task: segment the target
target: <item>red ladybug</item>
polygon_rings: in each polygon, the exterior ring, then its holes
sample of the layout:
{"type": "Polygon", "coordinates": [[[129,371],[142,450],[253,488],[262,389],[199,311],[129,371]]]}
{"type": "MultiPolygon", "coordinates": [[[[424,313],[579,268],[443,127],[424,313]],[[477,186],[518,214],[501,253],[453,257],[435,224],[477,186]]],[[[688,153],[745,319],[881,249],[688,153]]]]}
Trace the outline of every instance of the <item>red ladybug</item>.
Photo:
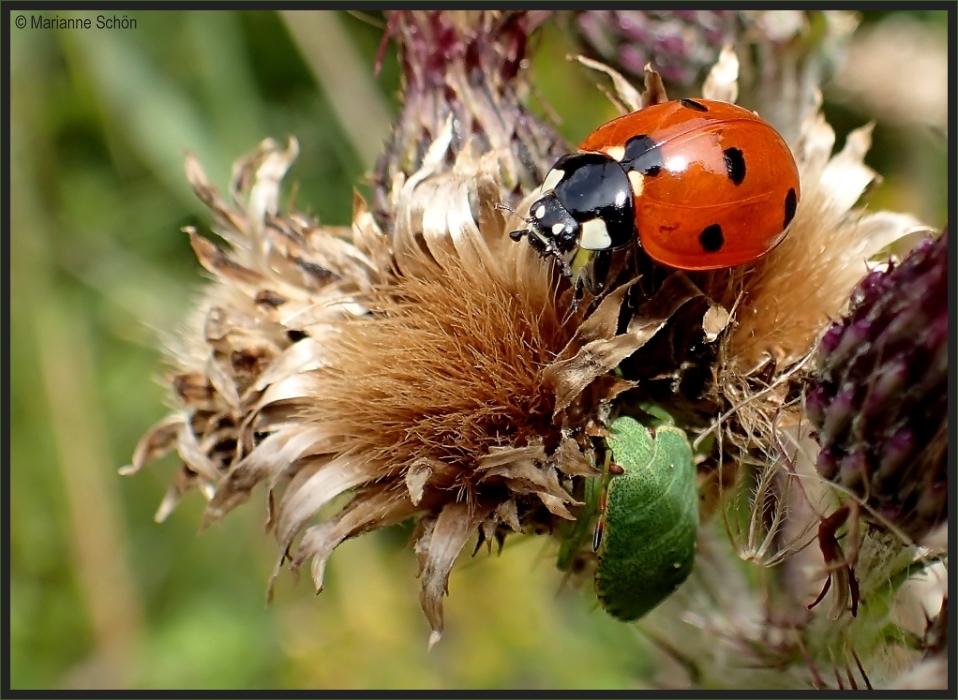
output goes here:
{"type": "Polygon", "coordinates": [[[509,234],[516,242],[524,236],[541,255],[556,257],[565,274],[585,283],[595,294],[603,288],[611,252],[636,240],[652,259],[670,267],[692,271],[725,268],[755,261],[780,244],[795,213],[800,195],[799,173],[792,154],[782,136],[770,125],[746,109],[722,101],[683,99],[653,105],[613,120],[598,128],[580,144],[578,153],[562,157],[545,178],[541,196],[530,206],[529,228],[509,234]]]}

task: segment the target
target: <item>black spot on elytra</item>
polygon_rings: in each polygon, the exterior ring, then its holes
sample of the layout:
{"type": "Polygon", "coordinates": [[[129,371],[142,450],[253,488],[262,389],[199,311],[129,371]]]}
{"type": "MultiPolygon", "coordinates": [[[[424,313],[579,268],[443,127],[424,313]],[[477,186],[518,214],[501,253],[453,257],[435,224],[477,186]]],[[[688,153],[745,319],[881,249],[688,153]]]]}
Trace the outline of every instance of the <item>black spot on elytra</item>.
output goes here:
{"type": "Polygon", "coordinates": [[[724,246],[724,236],[720,225],[716,224],[712,224],[704,229],[700,235],[699,239],[703,249],[707,252],[717,252],[724,246]]]}
{"type": "Polygon", "coordinates": [[[790,188],[785,199],[785,209],[784,224],[783,228],[787,228],[794,217],[797,206],[797,194],[794,188],[790,188]]]}
{"type": "Polygon", "coordinates": [[[708,108],[704,105],[691,99],[683,98],[679,101],[684,106],[691,109],[702,112],[707,112],[708,108]]]}
{"type": "Polygon", "coordinates": [[[723,152],[727,173],[729,178],[736,186],[742,183],[746,174],[746,164],[741,150],[736,148],[727,148],[723,152]]]}
{"type": "Polygon", "coordinates": [[[661,149],[648,135],[639,135],[631,138],[626,142],[625,151],[622,162],[626,170],[635,170],[644,175],[653,176],[658,175],[664,165],[661,149]]]}

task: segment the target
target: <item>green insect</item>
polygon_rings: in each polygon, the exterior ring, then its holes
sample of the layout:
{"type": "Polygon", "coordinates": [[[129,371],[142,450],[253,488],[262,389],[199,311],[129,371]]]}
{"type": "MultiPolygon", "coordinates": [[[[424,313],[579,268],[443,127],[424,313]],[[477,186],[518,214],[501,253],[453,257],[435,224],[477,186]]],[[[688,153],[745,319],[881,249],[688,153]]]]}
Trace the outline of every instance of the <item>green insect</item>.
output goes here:
{"type": "Polygon", "coordinates": [[[654,608],[677,589],[692,569],[699,516],[697,482],[691,447],[684,431],[673,425],[670,417],[655,407],[645,407],[654,427],[649,427],[628,416],[622,416],[612,423],[607,441],[607,472],[603,491],[600,479],[591,479],[586,483],[585,507],[573,531],[560,552],[559,568],[567,568],[574,552],[578,550],[580,531],[587,526],[595,509],[599,511],[592,544],[599,562],[594,579],[598,601],[610,615],[626,622],[636,620],[654,608]]]}

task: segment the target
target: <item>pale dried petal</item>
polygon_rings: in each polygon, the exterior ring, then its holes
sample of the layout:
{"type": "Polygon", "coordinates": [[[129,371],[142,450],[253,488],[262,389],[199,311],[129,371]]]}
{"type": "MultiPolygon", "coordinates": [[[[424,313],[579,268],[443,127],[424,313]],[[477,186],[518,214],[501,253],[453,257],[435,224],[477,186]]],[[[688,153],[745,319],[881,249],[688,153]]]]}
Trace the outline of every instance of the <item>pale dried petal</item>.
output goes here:
{"type": "MultiPolygon", "coordinates": [[[[879,211],[862,216],[857,222],[858,242],[849,246],[847,256],[849,260],[865,260],[872,261],[881,252],[901,240],[910,238],[923,239],[933,235],[934,231],[911,214],[886,211],[879,211]]],[[[870,268],[866,265],[865,272],[870,268]]]]}
{"type": "Polygon", "coordinates": [[[479,536],[477,539],[477,544],[473,555],[478,552],[479,548],[484,541],[487,545],[487,552],[492,553],[492,542],[496,535],[499,522],[495,511],[490,516],[483,520],[479,527],[479,536]]]}
{"type": "Polygon", "coordinates": [[[710,304],[704,315],[702,323],[706,341],[710,343],[715,341],[719,336],[727,327],[731,318],[730,312],[723,307],[715,304],[710,304]]]}
{"type": "Polygon", "coordinates": [[[180,430],[184,426],[186,419],[182,413],[174,413],[161,420],[150,429],[141,439],[135,449],[131,464],[121,468],[118,472],[122,475],[131,475],[136,473],[147,464],[156,460],[168,453],[176,446],[180,430]]]}
{"type": "Polygon", "coordinates": [[[213,354],[208,361],[205,370],[206,376],[220,397],[226,404],[231,413],[236,414],[240,409],[240,397],[232,373],[225,367],[223,361],[213,354]]]}
{"type": "Polygon", "coordinates": [[[610,77],[618,97],[629,111],[636,111],[645,106],[642,96],[626,78],[616,71],[607,65],[580,55],[578,55],[573,58],[583,65],[591,69],[604,73],[610,77]]]}
{"type": "Polygon", "coordinates": [[[452,566],[469,537],[491,510],[488,506],[480,508],[466,503],[450,503],[444,507],[435,520],[434,526],[419,539],[417,548],[420,554],[422,582],[420,602],[432,630],[429,641],[429,649],[440,640],[444,627],[442,597],[448,593],[448,581],[452,566]]]}
{"type": "Polygon", "coordinates": [[[815,186],[829,194],[831,207],[840,211],[849,211],[861,196],[865,189],[875,178],[876,173],[864,165],[864,158],[871,145],[871,134],[875,124],[869,124],[850,132],[841,151],[833,157],[818,178],[815,186]]]}
{"type": "MultiPolygon", "coordinates": [[[[577,505],[581,505],[568,493],[560,485],[556,471],[551,468],[540,467],[538,462],[531,459],[516,459],[516,460],[489,468],[481,478],[480,482],[495,477],[504,478],[511,490],[517,493],[532,493],[538,495],[550,510],[553,510],[550,504],[567,502],[577,505]],[[547,501],[545,497],[552,499],[547,501]]],[[[562,507],[562,512],[568,512],[562,507]]]]}
{"type": "Polygon", "coordinates": [[[299,144],[295,138],[290,138],[286,151],[281,152],[273,148],[267,149],[262,164],[256,169],[255,182],[250,190],[249,199],[249,206],[247,212],[248,220],[251,225],[261,225],[267,215],[274,215],[278,212],[279,204],[280,185],[284,176],[299,154],[299,144]]]}
{"type": "MultiPolygon", "coordinates": [[[[186,176],[198,198],[209,208],[223,228],[221,235],[232,244],[241,245],[245,243],[246,226],[245,215],[240,211],[234,211],[221,197],[218,191],[208,179],[200,163],[192,153],[187,153],[185,161],[185,168],[186,176]]],[[[237,165],[243,164],[241,160],[237,165]]]]}
{"type": "Polygon", "coordinates": [[[644,79],[643,107],[659,104],[669,100],[664,83],[660,74],[652,68],[650,64],[645,66],[644,79]]]}
{"type": "Polygon", "coordinates": [[[284,550],[289,547],[295,535],[309,519],[324,505],[341,494],[370,480],[370,470],[366,459],[346,454],[329,461],[325,461],[304,468],[290,485],[279,506],[279,517],[276,529],[276,535],[284,550]]]}
{"type": "MultiPolygon", "coordinates": [[[[264,389],[257,387],[263,393],[258,402],[250,409],[257,414],[269,405],[305,398],[313,394],[317,387],[317,383],[321,381],[317,375],[306,373],[293,375],[264,389]]],[[[304,365],[302,370],[306,371],[308,366],[304,365]]]]}
{"type": "Polygon", "coordinates": [[[564,435],[552,459],[556,469],[566,475],[573,476],[594,477],[601,474],[586,454],[584,454],[578,442],[564,435]]]}
{"type": "Polygon", "coordinates": [[[723,48],[717,61],[710,71],[704,83],[702,90],[702,96],[708,99],[717,100],[731,103],[735,103],[738,97],[738,81],[739,63],[738,58],[733,47],[729,45],[723,48]]]}
{"type": "Polygon", "coordinates": [[[324,576],[326,563],[333,552],[343,541],[368,529],[393,525],[414,515],[418,509],[406,497],[387,490],[369,492],[355,498],[334,518],[307,529],[299,545],[297,554],[291,564],[291,570],[295,573],[306,559],[312,559],[311,573],[316,593],[321,593],[324,587],[324,576]]]}
{"type": "Polygon", "coordinates": [[[205,478],[214,483],[220,478],[221,474],[201,446],[198,437],[189,424],[183,424],[178,432],[177,439],[177,450],[179,455],[190,469],[205,478]]]}
{"type": "Polygon", "coordinates": [[[199,235],[193,227],[185,227],[184,232],[188,233],[193,250],[202,266],[225,282],[232,282],[245,291],[255,288],[266,283],[267,279],[263,275],[236,262],[211,242],[199,235]]]}
{"type": "Polygon", "coordinates": [[[548,510],[554,515],[566,520],[573,521],[577,518],[566,508],[564,499],[558,497],[552,494],[544,492],[536,492],[536,494],[541,500],[548,510]]]}
{"type": "Polygon", "coordinates": [[[540,461],[546,459],[546,453],[540,442],[522,447],[492,447],[487,454],[477,458],[476,470],[482,471],[519,462],[525,462],[540,461]]]}
{"type": "Polygon", "coordinates": [[[405,483],[409,493],[409,497],[413,505],[418,505],[422,499],[425,485],[427,484],[437,467],[441,470],[442,465],[433,460],[423,457],[410,464],[405,476],[405,483]]]}
{"type": "Polygon", "coordinates": [[[336,437],[320,427],[304,428],[297,424],[271,434],[248,455],[234,465],[224,479],[218,484],[215,496],[209,505],[203,519],[203,528],[220,519],[237,505],[248,499],[249,493],[256,484],[266,478],[271,489],[296,460],[325,451],[321,446],[336,437]]]}
{"type": "Polygon", "coordinates": [[[503,523],[515,532],[521,532],[521,525],[518,516],[517,506],[513,499],[509,499],[496,507],[496,517],[498,521],[503,523]]]}
{"type": "Polygon", "coordinates": [[[322,366],[323,362],[322,358],[323,352],[322,344],[311,338],[305,338],[292,345],[275,358],[266,370],[260,375],[252,386],[257,391],[263,391],[282,384],[285,380],[297,378],[301,375],[322,366]]]}
{"type": "Polygon", "coordinates": [[[803,167],[803,171],[809,174],[803,177],[811,183],[815,183],[831,157],[835,143],[835,132],[826,120],[821,110],[822,96],[820,91],[816,91],[814,95],[815,103],[815,110],[806,117],[802,124],[801,133],[794,147],[794,151],[799,162],[803,167]]]}
{"type": "Polygon", "coordinates": [[[154,517],[154,521],[158,523],[164,522],[185,495],[194,489],[198,489],[208,500],[212,497],[212,483],[204,479],[191,470],[184,466],[178,470],[154,517]]]}

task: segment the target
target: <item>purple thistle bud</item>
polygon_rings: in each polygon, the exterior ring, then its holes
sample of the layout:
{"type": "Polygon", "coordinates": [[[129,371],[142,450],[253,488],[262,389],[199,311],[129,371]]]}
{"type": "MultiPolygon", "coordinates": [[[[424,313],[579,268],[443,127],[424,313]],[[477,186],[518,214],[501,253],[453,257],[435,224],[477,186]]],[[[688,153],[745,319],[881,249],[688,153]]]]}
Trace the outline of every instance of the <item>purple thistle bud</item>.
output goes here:
{"type": "Polygon", "coordinates": [[[818,430],[817,439],[822,448],[817,463],[820,475],[850,489],[866,500],[868,506],[913,538],[919,538],[947,519],[947,465],[948,293],[948,234],[919,243],[899,265],[867,274],[850,297],[850,311],[824,334],[819,346],[816,367],[805,396],[806,414],[818,430]]]}
{"type": "Polygon", "coordinates": [[[837,481],[844,487],[854,490],[859,490],[866,480],[868,467],[866,452],[863,446],[859,445],[850,453],[845,456],[841,461],[837,481]]]}
{"type": "Polygon", "coordinates": [[[857,387],[852,384],[847,384],[833,399],[826,409],[824,420],[822,424],[819,439],[830,444],[838,436],[845,432],[850,425],[857,407],[856,402],[857,387]]]}
{"type": "Polygon", "coordinates": [[[396,38],[404,82],[402,106],[391,136],[375,168],[372,210],[384,227],[390,222],[390,191],[398,175],[407,176],[420,168],[428,148],[450,119],[454,127],[450,151],[456,155],[469,140],[481,153],[508,147],[513,156],[501,161],[503,179],[518,191],[529,191],[540,185],[548,169],[567,149],[559,134],[527,108],[522,98],[528,78],[526,48],[531,34],[548,15],[549,11],[466,13],[435,11],[394,10],[388,13],[389,35],[396,38]]]}
{"type": "Polygon", "coordinates": [[[817,467],[820,474],[827,479],[832,480],[838,471],[838,462],[835,450],[830,446],[822,449],[819,454],[817,462],[817,467]]]}
{"type": "Polygon", "coordinates": [[[805,400],[805,408],[806,414],[815,425],[820,425],[824,422],[825,414],[825,410],[830,398],[828,391],[824,387],[819,385],[810,390],[806,395],[805,400]]]}
{"type": "Polygon", "coordinates": [[[633,77],[641,77],[646,63],[650,62],[666,81],[685,87],[696,85],[702,76],[715,61],[723,44],[733,40],[740,30],[741,21],[737,13],[726,11],[591,10],[577,12],[575,26],[585,47],[598,59],[610,62],[615,69],[633,77]]]}
{"type": "Polygon", "coordinates": [[[826,372],[832,373],[839,367],[852,361],[856,354],[865,352],[869,343],[874,336],[873,322],[865,319],[857,321],[846,327],[840,337],[836,346],[832,352],[819,358],[825,363],[820,365],[826,372]]]}
{"type": "Polygon", "coordinates": [[[914,458],[917,447],[914,432],[911,428],[906,426],[898,430],[884,447],[880,464],[874,476],[874,481],[882,486],[894,486],[893,480],[904,466],[906,461],[914,458]]]}
{"type": "Polygon", "coordinates": [[[839,324],[831,327],[825,334],[820,342],[818,360],[820,365],[827,360],[838,346],[845,332],[844,326],[839,324]]]}
{"type": "Polygon", "coordinates": [[[852,304],[857,306],[863,304],[870,305],[874,303],[877,299],[882,287],[882,281],[885,275],[885,270],[876,270],[869,273],[861,282],[852,295],[852,304]]]}
{"type": "Polygon", "coordinates": [[[883,408],[890,405],[890,398],[899,394],[906,389],[910,373],[910,365],[902,357],[881,369],[873,384],[869,387],[863,408],[863,418],[868,419],[874,419],[883,408]]]}

